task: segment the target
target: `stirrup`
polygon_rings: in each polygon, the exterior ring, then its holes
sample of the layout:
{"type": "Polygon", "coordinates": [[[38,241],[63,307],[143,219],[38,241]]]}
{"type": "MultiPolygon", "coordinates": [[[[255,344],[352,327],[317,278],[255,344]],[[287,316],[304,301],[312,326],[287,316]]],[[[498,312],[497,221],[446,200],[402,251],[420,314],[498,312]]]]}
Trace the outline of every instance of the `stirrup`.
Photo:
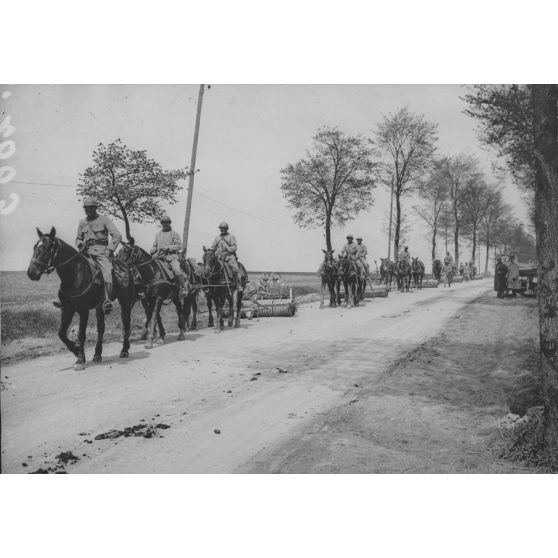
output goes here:
{"type": "Polygon", "coordinates": [[[103,301],[102,306],[102,310],[105,315],[108,315],[113,309],[113,303],[109,300],[107,299],[103,301]]]}

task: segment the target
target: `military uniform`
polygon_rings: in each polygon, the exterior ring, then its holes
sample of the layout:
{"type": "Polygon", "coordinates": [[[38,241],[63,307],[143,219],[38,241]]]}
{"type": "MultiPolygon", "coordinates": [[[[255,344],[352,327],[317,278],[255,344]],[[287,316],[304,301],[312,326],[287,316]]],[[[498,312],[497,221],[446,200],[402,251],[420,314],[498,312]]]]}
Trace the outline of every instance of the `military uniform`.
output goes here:
{"type": "Polygon", "coordinates": [[[340,257],[345,257],[354,262],[357,268],[357,272],[363,276],[365,275],[365,269],[362,263],[358,258],[358,254],[359,252],[356,244],[347,242],[342,248],[340,253],[340,257]]]}
{"type": "Polygon", "coordinates": [[[109,257],[118,246],[122,238],[121,234],[111,220],[106,215],[98,215],[93,219],[84,219],[79,222],[76,239],[76,245],[80,250],[87,245],[87,253],[98,263],[102,273],[105,284],[112,284],[112,264],[109,257]]]}
{"type": "Polygon", "coordinates": [[[151,255],[159,251],[166,251],[161,256],[170,266],[174,274],[177,278],[182,277],[182,272],[179,260],[178,253],[182,248],[181,240],[179,233],[173,230],[168,231],[161,231],[157,233],[151,251],[151,255]]]}
{"type": "Polygon", "coordinates": [[[356,246],[357,252],[357,264],[361,270],[364,276],[369,274],[369,266],[366,260],[367,252],[368,254],[367,247],[363,244],[358,244],[358,242],[356,246]]]}
{"type": "Polygon", "coordinates": [[[215,251],[215,254],[225,262],[232,271],[237,281],[237,287],[240,292],[242,289],[240,274],[237,258],[237,242],[234,236],[228,232],[228,225],[223,227],[224,223],[222,223],[220,227],[222,231],[220,235],[215,238],[210,248],[215,251]]]}
{"type": "Polygon", "coordinates": [[[411,262],[411,255],[409,251],[404,249],[399,253],[399,260],[406,261],[410,264],[411,262]]]}

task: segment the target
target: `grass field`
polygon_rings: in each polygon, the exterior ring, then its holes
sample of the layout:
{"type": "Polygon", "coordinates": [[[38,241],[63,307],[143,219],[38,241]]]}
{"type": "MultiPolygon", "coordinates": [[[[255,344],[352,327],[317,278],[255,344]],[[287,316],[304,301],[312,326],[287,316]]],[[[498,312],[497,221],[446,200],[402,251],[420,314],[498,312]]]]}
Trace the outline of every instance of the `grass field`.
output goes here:
{"type": "MultiPolygon", "coordinates": [[[[58,299],[59,278],[55,273],[43,276],[40,281],[35,282],[28,279],[25,272],[0,272],[1,330],[2,344],[27,337],[38,338],[56,337],[61,312],[53,306],[52,302],[58,299]]],[[[283,273],[282,280],[285,284],[293,288],[293,294],[296,297],[320,291],[320,280],[315,273],[297,273],[293,274],[283,273]]],[[[118,307],[106,319],[106,340],[117,340],[120,336],[120,313],[118,307]]],[[[174,304],[163,307],[162,315],[165,328],[172,333],[177,332],[177,319],[174,304]]],[[[132,312],[132,335],[137,336],[142,329],[145,316],[142,306],[137,303],[132,312]]],[[[207,317],[204,296],[199,296],[200,313],[199,320],[201,328],[206,326],[207,317]]],[[[88,339],[95,335],[95,316],[91,312],[88,339]]],[[[262,272],[248,272],[249,280],[257,282],[261,276],[262,272]]],[[[76,325],[78,318],[74,318],[72,328],[76,325]]]]}

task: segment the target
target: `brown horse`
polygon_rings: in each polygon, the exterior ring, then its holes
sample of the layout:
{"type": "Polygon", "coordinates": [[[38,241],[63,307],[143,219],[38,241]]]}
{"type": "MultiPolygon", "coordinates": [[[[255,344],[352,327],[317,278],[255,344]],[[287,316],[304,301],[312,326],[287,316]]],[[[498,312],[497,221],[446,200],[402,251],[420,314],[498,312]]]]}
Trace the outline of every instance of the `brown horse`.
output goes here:
{"type": "Polygon", "coordinates": [[[396,268],[398,287],[401,292],[405,291],[409,292],[412,276],[412,271],[410,263],[406,260],[402,259],[398,261],[396,268]]]}
{"type": "Polygon", "coordinates": [[[422,284],[424,276],[425,271],[425,267],[423,263],[420,259],[416,258],[412,258],[412,262],[411,266],[414,285],[418,289],[422,289],[422,284]]]}
{"type": "Polygon", "coordinates": [[[380,258],[381,262],[380,269],[380,276],[381,280],[386,286],[389,292],[391,290],[392,282],[394,277],[396,277],[396,268],[395,263],[387,258],[380,258]]]}
{"type": "Polygon", "coordinates": [[[327,284],[330,296],[330,307],[335,307],[341,303],[340,294],[340,286],[338,280],[338,266],[333,256],[334,250],[322,250],[324,253],[324,261],[322,266],[320,276],[321,274],[322,298],[320,308],[324,308],[324,295],[325,287],[327,284]]]}
{"type": "MultiPolygon", "coordinates": [[[[104,313],[101,307],[104,297],[104,289],[100,276],[100,271],[86,253],[76,250],[57,237],[54,226],[48,234],[44,234],[37,228],[39,239],[33,249],[33,255],[27,271],[28,278],[37,282],[44,273],[50,273],[55,269],[61,281],[58,293],[61,309],[61,321],[58,333],[60,338],[71,352],[77,357],[76,369],[82,369],[85,362],[85,351],[86,331],[90,310],[95,308],[97,321],[97,340],[93,362],[101,362],[105,321],[104,313]],[[80,321],[77,343],[67,338],[67,331],[76,312],[79,314],[80,321]]],[[[115,261],[113,267],[113,297],[119,300],[123,329],[123,345],[119,357],[124,358],[129,356],[130,317],[135,298],[134,285],[130,269],[125,263],[115,261]]]]}
{"type": "Polygon", "coordinates": [[[209,315],[209,323],[213,324],[213,318],[211,312],[212,301],[215,305],[219,332],[224,329],[224,321],[223,308],[227,301],[229,306],[228,319],[228,327],[240,327],[240,313],[242,305],[243,291],[246,287],[248,279],[246,270],[240,262],[238,263],[242,288],[240,291],[238,285],[229,278],[229,274],[225,268],[225,263],[221,257],[217,256],[213,249],[207,249],[204,245],[203,250],[204,274],[203,289],[206,294],[208,306],[209,315]],[[234,296],[236,293],[236,306],[234,303],[234,296]]]}
{"type": "Polygon", "coordinates": [[[358,271],[354,262],[348,258],[339,256],[338,279],[338,283],[343,282],[345,295],[345,307],[351,307],[350,296],[352,295],[353,306],[358,306],[359,300],[357,293],[358,271]]]}
{"type": "Polygon", "coordinates": [[[139,246],[135,245],[133,237],[129,243],[122,242],[123,247],[119,254],[119,258],[131,266],[135,266],[140,275],[145,288],[145,301],[147,325],[147,336],[145,348],[149,349],[153,348],[153,342],[155,334],[155,323],[159,330],[159,343],[164,344],[166,332],[161,317],[161,306],[167,301],[172,301],[176,307],[178,318],[178,327],[180,332],[177,340],[184,340],[186,328],[184,313],[184,305],[179,296],[179,287],[169,280],[158,258],[149,254],[139,246]]]}

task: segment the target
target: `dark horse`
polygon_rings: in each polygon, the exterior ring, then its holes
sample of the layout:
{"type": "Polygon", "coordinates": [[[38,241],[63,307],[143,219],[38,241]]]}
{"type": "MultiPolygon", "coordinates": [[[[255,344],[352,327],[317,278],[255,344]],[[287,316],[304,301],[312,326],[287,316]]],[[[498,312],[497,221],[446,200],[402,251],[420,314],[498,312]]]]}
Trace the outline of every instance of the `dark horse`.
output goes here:
{"type": "Polygon", "coordinates": [[[338,279],[338,283],[343,282],[345,297],[345,306],[350,307],[350,294],[351,293],[354,306],[358,306],[359,301],[357,294],[358,271],[354,262],[348,258],[339,256],[338,279]],[[349,295],[349,287],[350,289],[350,293],[349,295]]]}
{"type": "Polygon", "coordinates": [[[145,288],[144,295],[146,314],[146,326],[147,334],[145,348],[152,349],[156,323],[159,330],[159,343],[164,343],[166,333],[160,313],[164,301],[172,301],[177,309],[179,334],[178,340],[185,340],[186,323],[184,313],[184,305],[178,294],[178,286],[172,283],[168,278],[161,263],[156,256],[152,256],[140,247],[131,239],[129,243],[122,242],[123,247],[119,255],[119,259],[136,268],[140,275],[145,288]]]}
{"type": "Polygon", "coordinates": [[[326,284],[330,295],[330,307],[335,307],[341,303],[340,294],[340,288],[338,280],[338,266],[333,256],[334,250],[322,250],[324,253],[324,260],[321,272],[322,298],[320,308],[324,308],[324,294],[326,284]]]}
{"type": "MultiPolygon", "coordinates": [[[[33,254],[27,273],[30,280],[38,281],[43,274],[56,270],[61,280],[58,294],[61,305],[61,321],[58,334],[60,338],[72,353],[77,356],[76,367],[81,368],[86,360],[84,350],[89,311],[96,308],[97,329],[98,333],[93,362],[100,362],[102,358],[103,337],[105,329],[105,318],[101,305],[104,299],[104,288],[102,282],[98,280],[100,273],[90,258],[56,237],[56,231],[54,226],[47,236],[37,228],[39,240],[34,247],[33,254]],[[77,342],[71,341],[67,336],[67,331],[76,312],[80,318],[79,330],[77,342]]],[[[119,357],[124,358],[129,356],[130,317],[135,298],[134,285],[129,267],[124,262],[115,262],[113,268],[113,296],[119,300],[123,329],[123,345],[119,357]]]]}
{"type": "Polygon", "coordinates": [[[422,261],[417,258],[412,258],[412,264],[411,264],[413,280],[415,288],[422,289],[422,284],[424,276],[425,271],[425,267],[422,261]]]}
{"type": "Polygon", "coordinates": [[[407,260],[402,259],[398,261],[396,269],[398,285],[398,287],[402,293],[406,289],[407,293],[410,289],[412,274],[411,266],[407,260]]]}
{"type": "Polygon", "coordinates": [[[386,286],[389,292],[391,289],[392,282],[395,275],[396,277],[396,272],[395,263],[386,258],[381,258],[380,272],[380,276],[381,280],[386,286]]]}
{"type": "Polygon", "coordinates": [[[212,303],[215,303],[219,331],[224,329],[224,319],[223,310],[226,301],[229,306],[228,319],[228,327],[240,327],[240,314],[243,296],[243,291],[246,287],[248,278],[246,270],[242,264],[238,262],[240,274],[242,290],[238,290],[238,285],[230,279],[228,273],[225,269],[225,264],[222,258],[217,256],[214,250],[205,248],[204,245],[203,263],[204,261],[204,284],[203,289],[206,293],[209,315],[209,321],[208,326],[212,328],[213,322],[213,317],[211,313],[212,303]],[[234,294],[236,294],[236,313],[235,315],[234,294]]]}
{"type": "Polygon", "coordinates": [[[440,282],[442,270],[442,264],[441,260],[437,259],[435,259],[433,263],[432,270],[432,274],[434,279],[435,279],[440,282]]]}

